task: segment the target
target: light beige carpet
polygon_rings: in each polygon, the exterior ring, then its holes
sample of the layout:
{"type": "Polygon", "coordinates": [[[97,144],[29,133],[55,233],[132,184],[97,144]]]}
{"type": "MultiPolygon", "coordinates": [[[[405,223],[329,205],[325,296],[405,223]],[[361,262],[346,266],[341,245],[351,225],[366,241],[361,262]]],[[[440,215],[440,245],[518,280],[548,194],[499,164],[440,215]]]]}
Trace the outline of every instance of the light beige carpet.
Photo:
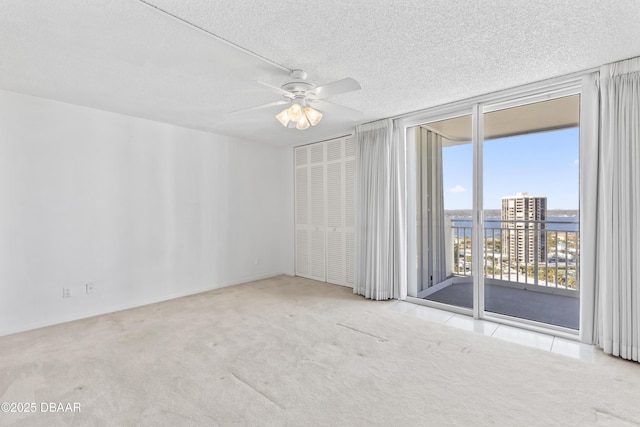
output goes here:
{"type": "Polygon", "coordinates": [[[586,362],[421,320],[389,309],[391,302],[372,302],[352,294],[350,289],[303,279],[281,276],[157,304],[0,338],[0,402],[37,403],[36,413],[0,413],[0,424],[22,426],[200,425],[213,426],[419,426],[640,425],[640,365],[597,353],[593,362],[586,362]],[[79,403],[81,412],[41,412],[41,403],[79,403]]]}

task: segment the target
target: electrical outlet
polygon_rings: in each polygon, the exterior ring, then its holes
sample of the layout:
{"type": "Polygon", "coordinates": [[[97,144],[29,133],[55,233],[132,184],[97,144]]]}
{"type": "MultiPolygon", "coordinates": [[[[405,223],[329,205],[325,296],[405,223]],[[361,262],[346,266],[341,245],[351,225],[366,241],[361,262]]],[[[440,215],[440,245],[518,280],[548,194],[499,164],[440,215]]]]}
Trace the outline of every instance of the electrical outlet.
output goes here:
{"type": "Polygon", "coordinates": [[[63,298],[67,298],[71,297],[71,289],[69,288],[63,288],[63,292],[62,296],[63,298]]]}
{"type": "Polygon", "coordinates": [[[254,265],[258,265],[260,261],[260,260],[259,258],[255,258],[254,261],[254,265]]]}
{"type": "Polygon", "coordinates": [[[91,294],[95,292],[95,284],[93,283],[86,283],[86,292],[87,294],[91,294]]]}

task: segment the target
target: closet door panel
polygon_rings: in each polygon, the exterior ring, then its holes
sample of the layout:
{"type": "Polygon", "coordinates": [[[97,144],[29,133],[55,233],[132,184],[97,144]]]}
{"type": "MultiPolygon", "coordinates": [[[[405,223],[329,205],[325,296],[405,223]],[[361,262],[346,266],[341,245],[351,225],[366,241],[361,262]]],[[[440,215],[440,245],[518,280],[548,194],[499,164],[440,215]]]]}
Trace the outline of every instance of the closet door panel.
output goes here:
{"type": "Polygon", "coordinates": [[[356,215],[356,149],[354,137],[347,137],[345,141],[344,174],[344,224],[345,278],[345,285],[353,287],[355,283],[355,278],[356,258],[355,253],[356,231],[355,227],[356,215]]]}
{"type": "Polygon", "coordinates": [[[308,230],[298,229],[296,232],[296,275],[306,277],[310,277],[310,259],[309,261],[310,253],[309,249],[310,243],[308,230]]]}
{"type": "Polygon", "coordinates": [[[310,184],[309,188],[310,202],[310,213],[311,241],[310,258],[311,278],[322,281],[326,281],[326,184],[326,165],[324,152],[325,148],[324,144],[315,144],[310,146],[310,184]]]}
{"type": "Polygon", "coordinates": [[[295,153],[296,177],[295,203],[296,239],[296,275],[336,284],[353,287],[355,279],[355,177],[356,170],[355,148],[355,138],[347,137],[296,148],[295,153]]]}
{"type": "Polygon", "coordinates": [[[356,244],[355,233],[356,232],[348,231],[345,234],[345,284],[348,286],[353,287],[355,283],[355,266],[356,262],[355,249],[356,244]]]}
{"type": "Polygon", "coordinates": [[[309,160],[309,151],[308,147],[295,148],[295,257],[295,271],[296,275],[311,278],[311,238],[310,233],[311,229],[310,224],[310,197],[309,160]]]}
{"type": "Polygon", "coordinates": [[[316,280],[325,281],[326,279],[326,270],[325,236],[325,231],[313,230],[311,233],[311,272],[310,277],[316,280]]]}
{"type": "Polygon", "coordinates": [[[334,231],[330,228],[327,232],[327,282],[330,283],[344,285],[345,281],[344,258],[343,247],[344,249],[344,233],[340,231],[334,231]]]}
{"type": "MultiPolygon", "coordinates": [[[[331,283],[344,285],[345,281],[344,266],[344,233],[343,226],[344,222],[343,195],[343,167],[341,150],[342,144],[334,144],[333,145],[338,147],[337,151],[338,153],[334,155],[337,160],[327,164],[327,282],[331,283]]],[[[338,143],[343,142],[339,139],[338,143]]]]}

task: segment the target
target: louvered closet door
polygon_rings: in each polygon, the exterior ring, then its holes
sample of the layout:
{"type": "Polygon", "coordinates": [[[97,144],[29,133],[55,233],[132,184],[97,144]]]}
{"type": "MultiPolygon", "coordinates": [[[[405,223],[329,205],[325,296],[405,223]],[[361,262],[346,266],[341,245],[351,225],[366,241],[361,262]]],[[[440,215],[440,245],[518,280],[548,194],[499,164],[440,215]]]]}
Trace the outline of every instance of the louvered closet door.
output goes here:
{"type": "Polygon", "coordinates": [[[353,287],[355,283],[355,271],[356,265],[355,250],[356,236],[355,232],[356,208],[356,202],[355,198],[356,194],[356,152],[355,137],[351,137],[345,138],[344,145],[344,237],[345,285],[353,287]]]}
{"type": "Polygon", "coordinates": [[[309,151],[308,147],[300,147],[295,150],[295,220],[296,224],[295,233],[295,259],[296,275],[304,277],[311,277],[311,263],[310,259],[311,251],[310,202],[309,151]]]}
{"type": "Polygon", "coordinates": [[[344,197],[344,166],[343,157],[344,139],[339,139],[326,142],[327,152],[327,263],[327,282],[342,285],[346,284],[345,272],[344,207],[343,199],[344,197]]]}
{"type": "Polygon", "coordinates": [[[355,177],[356,170],[355,149],[355,138],[348,137],[296,148],[295,152],[296,208],[296,275],[346,286],[353,287],[355,279],[355,177]]]}
{"type": "Polygon", "coordinates": [[[309,145],[310,181],[309,191],[310,201],[310,239],[311,243],[310,248],[310,277],[317,280],[326,281],[326,252],[325,235],[326,231],[325,220],[325,199],[326,195],[325,182],[325,143],[309,145]]]}

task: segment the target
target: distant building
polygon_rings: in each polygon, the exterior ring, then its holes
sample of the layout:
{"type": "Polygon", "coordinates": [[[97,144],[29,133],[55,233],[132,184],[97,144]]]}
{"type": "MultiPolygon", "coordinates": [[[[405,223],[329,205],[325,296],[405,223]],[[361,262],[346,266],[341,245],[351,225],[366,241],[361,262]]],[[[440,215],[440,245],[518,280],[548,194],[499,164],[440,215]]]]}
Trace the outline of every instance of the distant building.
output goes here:
{"type": "Polygon", "coordinates": [[[501,216],[503,230],[502,235],[502,249],[503,255],[513,261],[532,264],[545,259],[547,246],[545,228],[547,204],[547,198],[531,196],[526,193],[517,193],[516,196],[503,197],[501,216]]]}

